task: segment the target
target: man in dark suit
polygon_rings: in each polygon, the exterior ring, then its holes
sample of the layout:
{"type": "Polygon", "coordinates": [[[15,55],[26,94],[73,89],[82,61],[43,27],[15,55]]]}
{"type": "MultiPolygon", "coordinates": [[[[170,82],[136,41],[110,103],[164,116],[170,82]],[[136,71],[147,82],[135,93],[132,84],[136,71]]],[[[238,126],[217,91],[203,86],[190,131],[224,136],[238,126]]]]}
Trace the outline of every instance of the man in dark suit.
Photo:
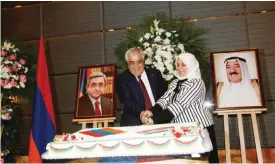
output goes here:
{"type": "Polygon", "coordinates": [[[108,115],[112,115],[112,101],[110,98],[102,96],[103,92],[104,94],[104,89],[106,85],[106,75],[101,72],[92,72],[94,73],[90,74],[87,80],[86,91],[87,89],[88,94],[81,97],[79,99],[77,111],[76,113],[77,117],[86,117],[97,116],[108,115]]]}
{"type": "Polygon", "coordinates": [[[151,68],[144,68],[144,55],[141,49],[137,48],[130,48],[125,54],[125,58],[128,64],[128,70],[127,70],[120,74],[116,78],[116,89],[121,102],[123,105],[123,111],[120,124],[121,126],[125,126],[142,125],[140,118],[140,113],[146,109],[151,108],[155,103],[164,93],[167,89],[167,82],[163,78],[159,70],[151,68]]]}

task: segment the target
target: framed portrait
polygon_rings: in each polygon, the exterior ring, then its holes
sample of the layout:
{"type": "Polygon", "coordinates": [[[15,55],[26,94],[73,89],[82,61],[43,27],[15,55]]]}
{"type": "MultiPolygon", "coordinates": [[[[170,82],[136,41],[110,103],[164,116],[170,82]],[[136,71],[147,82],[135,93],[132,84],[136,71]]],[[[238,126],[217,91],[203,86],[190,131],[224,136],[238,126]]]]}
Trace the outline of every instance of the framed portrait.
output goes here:
{"type": "Polygon", "coordinates": [[[74,118],[77,119],[98,118],[109,117],[114,117],[115,101],[115,89],[114,80],[116,73],[116,64],[109,64],[107,65],[99,65],[84,67],[80,67],[78,72],[77,95],[76,93],[75,113],[74,118]]]}
{"type": "Polygon", "coordinates": [[[213,78],[213,86],[215,109],[218,110],[234,109],[253,108],[265,108],[262,85],[259,61],[258,53],[258,49],[245,49],[243,50],[212,52],[210,53],[213,78]]]}

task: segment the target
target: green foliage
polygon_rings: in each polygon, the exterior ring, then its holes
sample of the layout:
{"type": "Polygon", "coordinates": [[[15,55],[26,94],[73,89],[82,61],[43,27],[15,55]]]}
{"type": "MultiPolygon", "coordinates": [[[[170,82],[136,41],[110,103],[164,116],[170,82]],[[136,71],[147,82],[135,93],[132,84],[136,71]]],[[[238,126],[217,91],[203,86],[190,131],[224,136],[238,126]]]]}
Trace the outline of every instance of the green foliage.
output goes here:
{"type": "MultiPolygon", "coordinates": [[[[209,60],[207,54],[207,50],[204,44],[205,40],[201,36],[207,32],[205,29],[193,26],[195,25],[191,22],[188,22],[186,18],[180,17],[171,19],[164,13],[155,13],[150,16],[144,16],[139,24],[134,28],[126,30],[123,37],[123,41],[116,46],[115,50],[115,54],[118,60],[118,67],[120,72],[127,69],[127,64],[125,60],[125,53],[129,48],[136,47],[142,47],[141,42],[140,44],[139,39],[145,35],[146,33],[150,33],[150,30],[154,24],[153,22],[155,19],[159,21],[159,26],[164,29],[168,31],[176,31],[179,35],[176,42],[183,44],[185,51],[194,54],[199,62],[201,71],[202,77],[208,87],[210,74],[209,67],[209,60]]],[[[176,41],[172,39],[171,42],[176,41]]]]}

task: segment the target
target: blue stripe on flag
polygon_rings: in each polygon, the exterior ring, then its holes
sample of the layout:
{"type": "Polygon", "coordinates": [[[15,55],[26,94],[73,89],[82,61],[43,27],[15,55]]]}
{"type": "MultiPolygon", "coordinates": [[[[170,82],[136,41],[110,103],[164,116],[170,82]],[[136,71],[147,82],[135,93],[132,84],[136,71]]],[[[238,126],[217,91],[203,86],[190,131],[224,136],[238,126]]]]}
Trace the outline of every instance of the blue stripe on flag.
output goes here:
{"type": "Polygon", "coordinates": [[[47,143],[51,142],[55,135],[55,130],[53,122],[52,122],[48,112],[47,111],[42,95],[40,89],[36,86],[35,96],[34,101],[34,110],[32,124],[32,131],[33,139],[35,143],[40,154],[40,155],[46,151],[46,147],[47,143]]]}
{"type": "Polygon", "coordinates": [[[86,69],[83,69],[81,82],[80,91],[80,93],[81,91],[83,95],[87,93],[84,93],[85,86],[84,85],[86,78],[85,80],[86,69]]]}
{"type": "Polygon", "coordinates": [[[90,130],[91,132],[105,135],[111,135],[116,133],[114,133],[105,131],[103,130],[99,129],[97,130],[90,130]]]}

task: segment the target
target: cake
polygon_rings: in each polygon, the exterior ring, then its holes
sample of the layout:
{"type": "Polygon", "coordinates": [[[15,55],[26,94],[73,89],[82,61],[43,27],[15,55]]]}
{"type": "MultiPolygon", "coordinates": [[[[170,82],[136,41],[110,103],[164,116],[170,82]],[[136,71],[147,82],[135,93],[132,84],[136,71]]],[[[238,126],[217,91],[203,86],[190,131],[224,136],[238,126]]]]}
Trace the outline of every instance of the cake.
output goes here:
{"type": "Polygon", "coordinates": [[[124,127],[110,127],[104,128],[84,129],[71,134],[63,135],[51,142],[47,144],[47,151],[41,155],[43,159],[62,159],[85,158],[106,157],[129,156],[149,156],[172,155],[182,155],[186,154],[195,155],[208,152],[212,150],[212,145],[207,130],[202,128],[198,123],[176,123],[172,124],[147,125],[124,127]]]}

